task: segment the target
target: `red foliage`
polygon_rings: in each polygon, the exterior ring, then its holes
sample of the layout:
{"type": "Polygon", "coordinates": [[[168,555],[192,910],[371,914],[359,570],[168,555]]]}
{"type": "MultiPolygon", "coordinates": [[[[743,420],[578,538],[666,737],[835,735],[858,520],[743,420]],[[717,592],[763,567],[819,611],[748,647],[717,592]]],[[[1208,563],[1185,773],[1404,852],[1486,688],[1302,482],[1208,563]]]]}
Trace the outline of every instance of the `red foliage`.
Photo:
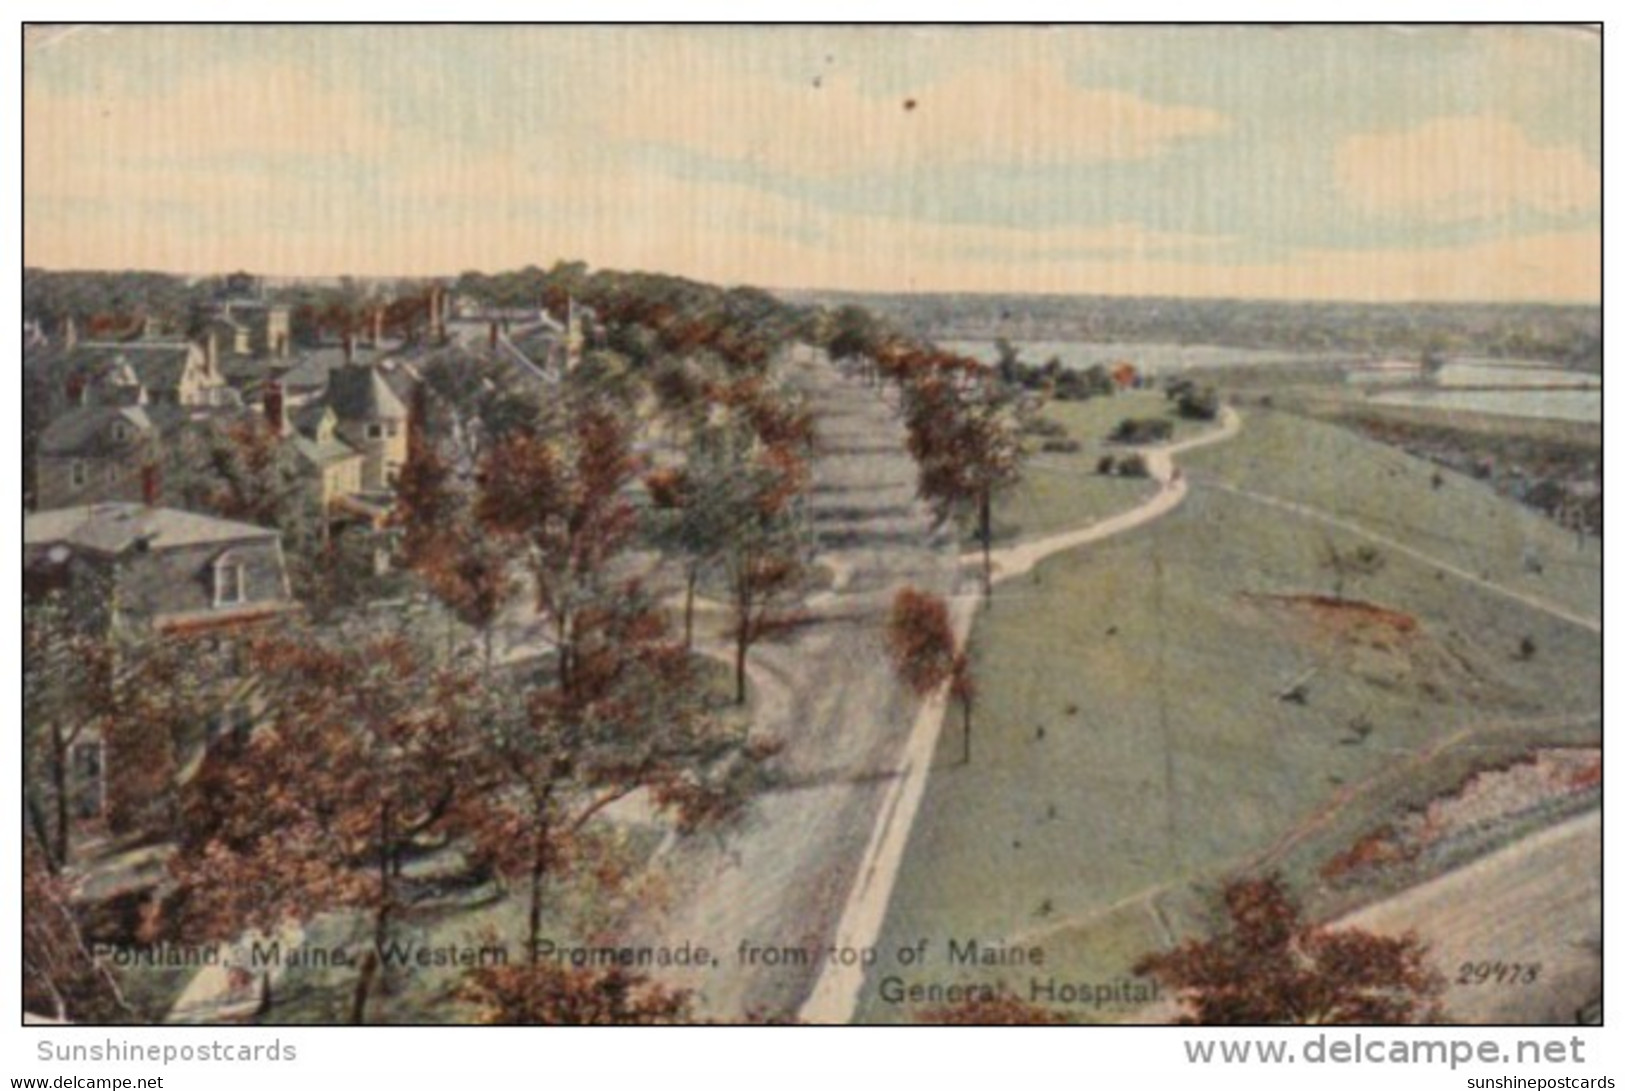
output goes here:
{"type": "Polygon", "coordinates": [[[1426,965],[1426,947],[1412,934],[1391,938],[1352,928],[1334,930],[1305,921],[1277,877],[1233,881],[1222,891],[1228,926],[1216,936],[1143,957],[1134,973],[1151,976],[1177,993],[1185,1010],[1177,1022],[1188,1024],[1399,1024],[1439,1021],[1443,979],[1426,965]]]}
{"type": "Polygon", "coordinates": [[[569,969],[545,963],[482,968],[471,973],[460,991],[460,998],[475,1005],[477,1022],[489,1024],[548,1025],[606,1025],[667,1026],[692,1024],[692,992],[682,989],[670,989],[654,983],[642,975],[619,969],[569,969]]]}

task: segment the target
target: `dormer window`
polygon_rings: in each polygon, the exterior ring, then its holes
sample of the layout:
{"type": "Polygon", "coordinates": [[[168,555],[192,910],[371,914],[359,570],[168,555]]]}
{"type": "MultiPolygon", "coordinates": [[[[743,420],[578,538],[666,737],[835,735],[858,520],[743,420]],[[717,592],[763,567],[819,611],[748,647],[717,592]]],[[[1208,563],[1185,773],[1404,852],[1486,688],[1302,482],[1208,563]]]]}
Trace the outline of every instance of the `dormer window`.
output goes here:
{"type": "Polygon", "coordinates": [[[216,608],[241,604],[247,601],[245,566],[231,554],[227,553],[213,563],[213,604],[216,608]]]}
{"type": "Polygon", "coordinates": [[[124,443],[130,438],[130,432],[128,424],[123,421],[115,421],[111,428],[111,437],[115,443],[124,443]]]}

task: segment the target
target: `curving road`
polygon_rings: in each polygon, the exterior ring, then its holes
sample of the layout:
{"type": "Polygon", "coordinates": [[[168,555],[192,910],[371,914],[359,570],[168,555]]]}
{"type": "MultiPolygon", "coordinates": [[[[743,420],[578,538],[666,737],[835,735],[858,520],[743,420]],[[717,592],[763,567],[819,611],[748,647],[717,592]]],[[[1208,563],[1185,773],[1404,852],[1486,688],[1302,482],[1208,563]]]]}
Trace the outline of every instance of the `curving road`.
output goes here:
{"type": "MultiPolygon", "coordinates": [[[[924,703],[914,721],[898,778],[893,782],[862,859],[858,882],[850,889],[836,934],[839,943],[857,949],[877,943],[907,843],[923,795],[947,709],[946,693],[940,691],[924,703]]],[[[1132,530],[1172,511],[1186,496],[1189,482],[1176,469],[1172,457],[1186,450],[1230,439],[1240,431],[1241,417],[1227,406],[1222,412],[1219,427],[1181,442],[1143,450],[1151,476],[1160,484],[1157,492],[1138,506],[1090,525],[1008,547],[992,553],[995,584],[1025,574],[1045,558],[1132,530]]],[[[824,967],[813,992],[799,1012],[802,1022],[844,1025],[853,1017],[864,980],[863,966],[832,963],[824,967]]],[[[969,633],[980,594],[956,596],[950,604],[957,639],[962,646],[969,633]]],[[[978,552],[961,558],[966,566],[980,566],[982,556],[978,552]]]]}

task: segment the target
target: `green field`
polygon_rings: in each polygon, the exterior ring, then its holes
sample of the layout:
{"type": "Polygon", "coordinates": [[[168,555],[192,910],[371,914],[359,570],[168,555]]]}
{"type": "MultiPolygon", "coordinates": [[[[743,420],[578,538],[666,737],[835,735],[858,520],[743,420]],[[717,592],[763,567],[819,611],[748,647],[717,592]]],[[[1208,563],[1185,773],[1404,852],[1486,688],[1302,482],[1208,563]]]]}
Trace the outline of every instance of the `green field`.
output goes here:
{"type": "MultiPolygon", "coordinates": [[[[1154,492],[1156,486],[1148,480],[1104,476],[1095,472],[1101,455],[1120,455],[1133,449],[1106,442],[1106,438],[1123,418],[1164,418],[1174,424],[1173,440],[1185,439],[1215,425],[1178,419],[1163,394],[1140,391],[1080,401],[1050,401],[1039,415],[1066,427],[1068,437],[1080,443],[1079,452],[1043,452],[1041,436],[1026,436],[1023,443],[1028,456],[1020,481],[995,496],[992,534],[997,545],[1041,537],[1093,522],[1137,505],[1154,492]]],[[[974,520],[962,525],[966,547],[976,544],[974,520]]]]}
{"type": "MultiPolygon", "coordinates": [[[[1148,947],[1196,928],[1205,904],[1198,891],[1260,857],[1346,790],[1349,795],[1315,836],[1271,858],[1303,890],[1319,861],[1386,817],[1454,784],[1465,770],[1550,738],[1595,738],[1595,724],[1549,722],[1554,715],[1592,713],[1600,700],[1600,636],[1389,549],[1381,571],[1349,583],[1344,593],[1381,610],[1334,604],[1322,560],[1327,542],[1349,549],[1361,539],[1204,484],[1215,478],[1374,523],[1390,538],[1594,617],[1599,551],[1458,476],[1433,489],[1431,466],[1327,425],[1254,414],[1236,439],[1190,455],[1191,497],[1169,517],[1123,536],[1049,560],[1030,576],[1001,586],[972,636],[980,693],[973,762],[960,766],[958,721],[949,720],[905,858],[859,1018],[886,1022],[907,1014],[876,995],[876,981],[891,974],[916,982],[1004,980],[1025,998],[1034,970],[950,969],[940,958],[919,969],[901,969],[887,953],[921,938],[1029,939],[1044,946],[1050,964],[1037,976],[1073,981],[1112,982],[1148,947]],[[1543,574],[1525,572],[1526,546],[1543,554],[1543,574]],[[1279,697],[1301,680],[1303,703],[1279,697]]],[[[1122,1019],[1132,1007],[1069,1008],[1082,1018],[1122,1019]]]]}

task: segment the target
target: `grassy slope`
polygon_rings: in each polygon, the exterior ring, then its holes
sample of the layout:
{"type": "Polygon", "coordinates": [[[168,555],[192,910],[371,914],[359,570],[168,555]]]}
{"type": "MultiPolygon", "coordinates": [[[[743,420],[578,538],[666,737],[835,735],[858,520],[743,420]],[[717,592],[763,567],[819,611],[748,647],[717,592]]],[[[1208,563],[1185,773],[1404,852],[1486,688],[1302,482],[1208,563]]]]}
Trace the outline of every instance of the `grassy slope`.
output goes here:
{"type": "MultiPolygon", "coordinates": [[[[1175,424],[1174,439],[1183,439],[1213,425],[1179,420],[1171,411],[1164,395],[1152,392],[1131,392],[1081,401],[1049,402],[1040,415],[1065,426],[1070,437],[1082,445],[1076,453],[1042,452],[1042,437],[1028,436],[1025,440],[1029,460],[1018,483],[996,496],[993,517],[995,543],[1007,543],[1044,536],[1094,522],[1140,503],[1155,490],[1149,481],[1097,475],[1096,464],[1103,454],[1121,454],[1133,449],[1107,443],[1106,437],[1124,417],[1165,417],[1175,424]]],[[[974,520],[967,520],[963,526],[966,546],[974,545],[974,520]]]]}
{"type": "MultiPolygon", "coordinates": [[[[1434,465],[1342,429],[1280,414],[1252,411],[1247,417],[1245,441],[1193,451],[1184,461],[1189,472],[1318,508],[1516,590],[1538,595],[1584,615],[1599,616],[1601,603],[1601,547],[1596,538],[1577,545],[1576,538],[1534,510],[1505,500],[1486,485],[1450,471],[1439,471],[1442,487],[1433,489],[1434,465]],[[1537,559],[1544,570],[1538,574],[1526,570],[1526,559],[1537,559]]],[[[1315,532],[1314,524],[1305,524],[1305,533],[1315,532]]]]}
{"type": "MultiPolygon", "coordinates": [[[[1141,893],[1172,886],[1156,907],[1177,933],[1189,926],[1196,899],[1180,889],[1261,854],[1339,793],[1472,725],[1596,708],[1600,686],[1600,641],[1590,634],[1396,555],[1350,593],[1418,616],[1422,629],[1407,642],[1375,629],[1352,641],[1328,636],[1304,615],[1254,596],[1328,591],[1320,527],[1199,484],[1185,505],[1162,522],[1090,549],[1052,559],[1030,578],[1002,588],[974,634],[975,663],[982,691],[974,761],[958,768],[959,734],[949,726],[905,861],[861,1017],[879,1020],[898,1014],[873,997],[874,978],[898,969],[883,953],[925,935],[939,948],[947,937],[1042,935],[1058,977],[1068,980],[1108,980],[1167,932],[1141,893]],[[1313,667],[1305,706],[1281,701],[1279,691],[1313,667]],[[1526,634],[1541,650],[1526,663],[1511,655],[1526,634]],[[1373,725],[1364,743],[1348,744],[1358,718],[1373,725]],[[1094,916],[1087,928],[1057,927],[1094,916]]],[[[1429,466],[1324,425],[1286,419],[1250,423],[1238,439],[1190,459],[1194,471],[1229,475],[1234,482],[1343,512],[1376,509],[1391,536],[1482,560],[1494,570],[1521,569],[1522,543],[1496,528],[1525,525],[1521,510],[1458,478],[1435,493],[1429,466]],[[1393,507],[1356,495],[1363,488],[1402,500],[1393,507]]],[[[1479,760],[1472,747],[1451,747],[1441,758],[1389,778],[1341,812],[1331,832],[1345,839],[1479,760]]],[[[1548,566],[1537,592],[1581,607],[1597,578],[1583,556],[1548,566]]],[[[1524,532],[1556,556],[1574,540],[1536,524],[1524,532]]],[[[913,979],[953,980],[939,959],[913,979]]],[[[1312,873],[1312,862],[1295,859],[1299,875],[1312,873]]]]}

